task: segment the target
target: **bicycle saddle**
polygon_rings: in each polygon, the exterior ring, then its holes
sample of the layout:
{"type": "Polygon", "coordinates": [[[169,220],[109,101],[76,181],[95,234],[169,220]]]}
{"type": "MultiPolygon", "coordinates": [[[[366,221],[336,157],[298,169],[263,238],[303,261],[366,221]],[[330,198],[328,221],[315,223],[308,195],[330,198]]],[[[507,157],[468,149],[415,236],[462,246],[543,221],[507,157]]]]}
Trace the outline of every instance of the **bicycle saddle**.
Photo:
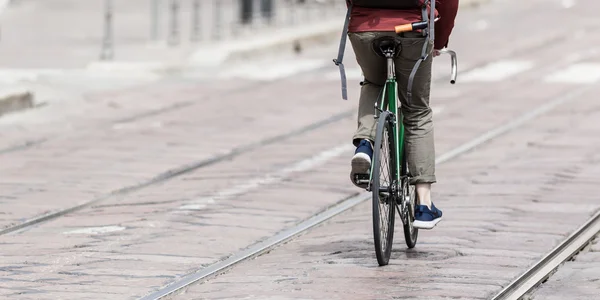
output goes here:
{"type": "Polygon", "coordinates": [[[389,36],[384,36],[386,37],[381,37],[374,40],[372,44],[373,49],[377,55],[382,56],[380,57],[385,57],[384,53],[382,52],[389,51],[393,51],[394,57],[398,53],[401,46],[399,41],[397,40],[393,37],[389,36]]]}

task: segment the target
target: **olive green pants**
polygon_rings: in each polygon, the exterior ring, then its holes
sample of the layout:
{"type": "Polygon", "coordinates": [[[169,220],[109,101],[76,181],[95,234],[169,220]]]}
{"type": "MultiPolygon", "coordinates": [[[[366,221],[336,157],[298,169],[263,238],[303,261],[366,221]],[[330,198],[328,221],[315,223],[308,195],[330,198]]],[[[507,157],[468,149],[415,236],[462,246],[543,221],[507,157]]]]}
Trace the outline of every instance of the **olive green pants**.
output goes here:
{"type": "Polygon", "coordinates": [[[415,76],[412,91],[412,102],[408,104],[406,91],[410,74],[417,61],[421,56],[423,47],[427,39],[416,33],[410,33],[401,38],[392,32],[362,32],[358,33],[349,33],[349,38],[356,56],[357,61],[361,68],[364,76],[364,81],[361,88],[358,113],[358,127],[353,137],[353,142],[356,146],[361,139],[375,140],[376,123],[374,116],[375,110],[374,106],[386,81],[387,73],[385,58],[378,56],[373,49],[372,44],[373,40],[382,36],[395,36],[401,46],[395,60],[395,71],[398,84],[398,94],[401,104],[401,111],[404,117],[406,145],[406,151],[409,169],[413,177],[411,184],[436,182],[435,173],[435,160],[434,133],[432,119],[432,111],[429,105],[430,89],[431,83],[432,55],[422,62],[415,76]]]}

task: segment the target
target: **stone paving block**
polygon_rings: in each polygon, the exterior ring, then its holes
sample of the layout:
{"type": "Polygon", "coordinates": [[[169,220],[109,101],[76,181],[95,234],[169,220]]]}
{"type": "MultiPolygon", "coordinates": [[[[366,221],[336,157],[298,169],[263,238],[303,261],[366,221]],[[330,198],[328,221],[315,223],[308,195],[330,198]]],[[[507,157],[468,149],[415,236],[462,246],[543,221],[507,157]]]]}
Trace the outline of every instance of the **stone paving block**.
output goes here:
{"type": "Polygon", "coordinates": [[[534,291],[531,299],[572,299],[576,300],[589,299],[595,299],[600,293],[600,283],[599,279],[600,269],[600,256],[597,251],[589,253],[583,253],[579,255],[575,261],[563,264],[551,278],[538,289],[534,291]]]}

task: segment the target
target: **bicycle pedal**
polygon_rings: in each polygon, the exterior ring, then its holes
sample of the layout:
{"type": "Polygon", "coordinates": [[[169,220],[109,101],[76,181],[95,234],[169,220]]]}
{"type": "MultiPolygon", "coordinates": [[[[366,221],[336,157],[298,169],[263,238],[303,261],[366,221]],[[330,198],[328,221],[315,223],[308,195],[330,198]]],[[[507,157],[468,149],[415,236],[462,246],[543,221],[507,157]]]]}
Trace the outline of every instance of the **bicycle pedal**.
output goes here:
{"type": "Polygon", "coordinates": [[[368,190],[370,186],[370,179],[368,174],[355,174],[354,177],[354,181],[357,186],[365,187],[368,190]]]}
{"type": "Polygon", "coordinates": [[[369,184],[370,180],[368,179],[370,179],[368,174],[355,174],[354,179],[354,181],[358,184],[369,184]]]}

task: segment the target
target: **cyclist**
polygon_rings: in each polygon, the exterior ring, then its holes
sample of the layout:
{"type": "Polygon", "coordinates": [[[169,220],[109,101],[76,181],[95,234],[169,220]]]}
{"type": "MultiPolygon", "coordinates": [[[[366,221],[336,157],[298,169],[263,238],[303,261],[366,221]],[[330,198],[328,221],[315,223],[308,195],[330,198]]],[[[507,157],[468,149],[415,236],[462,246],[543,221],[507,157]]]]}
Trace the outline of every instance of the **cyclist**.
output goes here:
{"type": "Polygon", "coordinates": [[[442,212],[431,202],[431,185],[436,182],[435,167],[434,133],[432,119],[432,111],[429,105],[432,65],[432,58],[439,55],[439,51],[447,46],[457,13],[459,0],[436,0],[436,12],[439,18],[435,26],[435,44],[428,46],[432,54],[421,63],[414,79],[411,103],[407,103],[407,95],[406,90],[410,73],[421,56],[423,45],[429,40],[420,32],[408,32],[398,36],[393,30],[395,26],[423,20],[421,9],[407,10],[400,10],[369,8],[353,5],[348,26],[348,36],[365,79],[361,84],[358,113],[358,127],[353,136],[353,144],[357,147],[351,162],[351,180],[358,187],[367,188],[354,181],[354,174],[369,174],[371,164],[376,123],[374,116],[374,107],[386,79],[386,64],[385,59],[377,55],[372,46],[373,40],[385,36],[394,36],[401,46],[395,60],[398,89],[406,131],[406,150],[409,170],[413,177],[410,184],[415,185],[418,197],[415,212],[415,220],[413,224],[414,228],[431,229],[442,219],[442,212]]]}

